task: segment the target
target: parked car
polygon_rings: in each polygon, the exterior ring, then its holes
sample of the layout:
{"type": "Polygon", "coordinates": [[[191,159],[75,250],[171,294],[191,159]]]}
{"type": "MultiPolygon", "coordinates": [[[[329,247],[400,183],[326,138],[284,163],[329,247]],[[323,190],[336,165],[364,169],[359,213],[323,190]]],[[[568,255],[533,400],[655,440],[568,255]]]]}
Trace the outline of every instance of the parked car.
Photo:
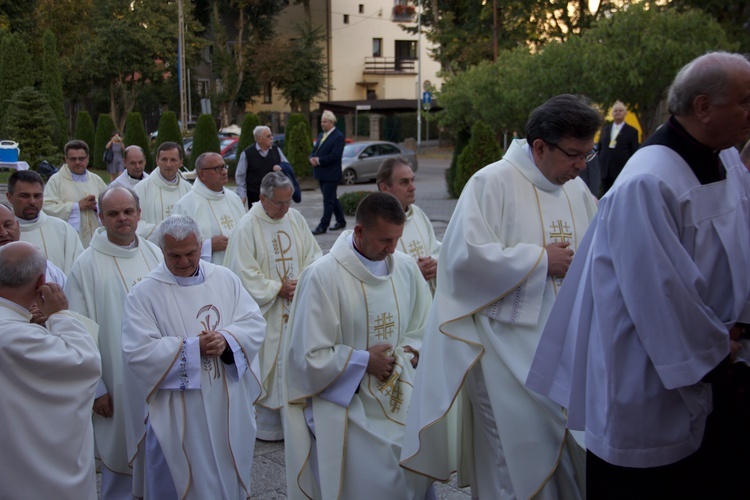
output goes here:
{"type": "Polygon", "coordinates": [[[383,141],[363,141],[345,145],[342,160],[342,178],[341,183],[349,185],[359,182],[364,182],[375,180],[378,168],[383,161],[390,157],[404,157],[411,165],[415,173],[418,168],[417,156],[415,152],[401,147],[395,143],[383,141]]]}
{"type": "MultiPolygon", "coordinates": [[[[220,153],[226,162],[234,161],[239,139],[238,137],[220,137],[220,153]]],[[[194,181],[197,176],[197,172],[194,170],[190,170],[187,166],[183,165],[181,169],[182,176],[189,181],[194,181]]],[[[192,138],[185,138],[184,142],[185,158],[187,159],[192,151],[193,142],[192,138]]]]}

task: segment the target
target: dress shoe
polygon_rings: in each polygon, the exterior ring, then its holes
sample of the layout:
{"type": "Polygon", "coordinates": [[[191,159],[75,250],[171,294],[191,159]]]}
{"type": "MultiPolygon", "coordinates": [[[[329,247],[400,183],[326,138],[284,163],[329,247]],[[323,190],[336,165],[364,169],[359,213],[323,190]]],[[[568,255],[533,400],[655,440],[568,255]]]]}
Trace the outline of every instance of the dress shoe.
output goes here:
{"type": "Polygon", "coordinates": [[[334,231],[337,230],[343,229],[346,227],[346,223],[344,222],[337,222],[335,225],[330,227],[329,229],[334,231]]]}
{"type": "Polygon", "coordinates": [[[312,232],[313,235],[317,235],[326,233],[326,229],[321,227],[316,227],[312,232]]]}

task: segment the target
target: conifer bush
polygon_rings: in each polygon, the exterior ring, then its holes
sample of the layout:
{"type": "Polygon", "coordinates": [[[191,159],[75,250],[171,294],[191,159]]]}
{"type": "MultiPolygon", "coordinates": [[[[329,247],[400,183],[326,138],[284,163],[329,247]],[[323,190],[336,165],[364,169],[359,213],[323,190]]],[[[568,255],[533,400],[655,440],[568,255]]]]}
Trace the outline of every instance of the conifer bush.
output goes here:
{"type": "Polygon", "coordinates": [[[103,156],[106,145],[111,138],[113,132],[117,130],[111,115],[107,114],[100,114],[97,121],[94,145],[94,149],[90,151],[90,164],[93,164],[93,168],[100,170],[106,170],[106,164],[103,159],[103,156]]]}
{"type": "Polygon", "coordinates": [[[311,131],[309,125],[305,120],[297,123],[292,129],[288,129],[288,133],[285,136],[285,155],[291,164],[298,179],[312,176],[312,169],[308,159],[312,149],[311,131]]]}
{"type": "Polygon", "coordinates": [[[150,151],[150,141],[141,115],[138,111],[129,113],[126,121],[123,141],[125,147],[133,145],[139,146],[143,149],[146,162],[146,170],[150,172],[153,168],[150,151]]]}
{"type": "Polygon", "coordinates": [[[46,160],[55,165],[60,165],[63,160],[62,152],[53,141],[57,131],[58,125],[54,113],[47,100],[46,95],[32,87],[24,87],[14,93],[9,101],[6,113],[5,128],[8,138],[18,143],[20,151],[19,160],[27,162],[32,169],[36,169],[40,161],[46,160]]]}
{"type": "Polygon", "coordinates": [[[180,145],[183,144],[182,136],[176,114],[171,111],[166,111],[161,114],[157,131],[156,141],[154,145],[154,152],[163,142],[174,142],[180,145]]]}
{"type": "Polygon", "coordinates": [[[459,195],[470,178],[473,174],[488,164],[498,161],[502,155],[502,150],[491,127],[483,122],[477,121],[472,128],[471,137],[466,147],[461,153],[458,158],[456,175],[454,181],[454,192],[459,195]]]}
{"type": "Polygon", "coordinates": [[[194,168],[196,159],[202,154],[206,152],[211,152],[220,153],[220,142],[218,136],[218,132],[215,121],[212,115],[202,114],[197,119],[193,137],[193,145],[190,160],[190,167],[194,168]]]}
{"type": "MultiPolygon", "coordinates": [[[[90,114],[87,111],[83,110],[77,113],[73,138],[84,141],[88,146],[90,152],[93,152],[95,148],[95,128],[90,114]]],[[[93,167],[93,155],[90,154],[88,167],[93,167]]]]}

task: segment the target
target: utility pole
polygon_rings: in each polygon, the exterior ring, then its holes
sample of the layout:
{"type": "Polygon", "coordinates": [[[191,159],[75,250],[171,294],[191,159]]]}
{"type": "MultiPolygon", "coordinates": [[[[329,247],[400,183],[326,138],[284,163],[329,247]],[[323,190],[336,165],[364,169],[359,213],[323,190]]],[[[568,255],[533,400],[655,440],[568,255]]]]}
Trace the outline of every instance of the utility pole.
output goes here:
{"type": "Polygon", "coordinates": [[[417,151],[420,151],[421,141],[421,97],[422,93],[421,70],[421,19],[422,5],[421,0],[418,0],[418,13],[417,11],[418,21],[417,59],[418,71],[416,104],[417,118],[417,151]]]}
{"type": "Polygon", "coordinates": [[[183,133],[187,132],[187,123],[188,119],[187,108],[187,88],[185,74],[185,38],[184,19],[183,0],[178,0],[178,76],[180,103],[180,112],[181,130],[183,133]]]}

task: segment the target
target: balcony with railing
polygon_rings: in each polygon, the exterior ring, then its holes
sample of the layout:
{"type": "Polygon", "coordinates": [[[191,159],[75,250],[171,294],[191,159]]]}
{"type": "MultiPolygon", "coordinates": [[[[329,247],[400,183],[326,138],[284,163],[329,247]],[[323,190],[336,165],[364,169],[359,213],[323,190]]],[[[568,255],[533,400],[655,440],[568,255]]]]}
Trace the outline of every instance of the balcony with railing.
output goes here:
{"type": "Polygon", "coordinates": [[[396,4],[398,5],[394,5],[392,12],[392,21],[397,22],[413,22],[415,18],[416,8],[412,5],[396,4]]]}
{"type": "Polygon", "coordinates": [[[364,73],[374,75],[397,75],[399,74],[412,75],[416,74],[416,59],[412,58],[388,57],[365,57],[364,73]]]}

